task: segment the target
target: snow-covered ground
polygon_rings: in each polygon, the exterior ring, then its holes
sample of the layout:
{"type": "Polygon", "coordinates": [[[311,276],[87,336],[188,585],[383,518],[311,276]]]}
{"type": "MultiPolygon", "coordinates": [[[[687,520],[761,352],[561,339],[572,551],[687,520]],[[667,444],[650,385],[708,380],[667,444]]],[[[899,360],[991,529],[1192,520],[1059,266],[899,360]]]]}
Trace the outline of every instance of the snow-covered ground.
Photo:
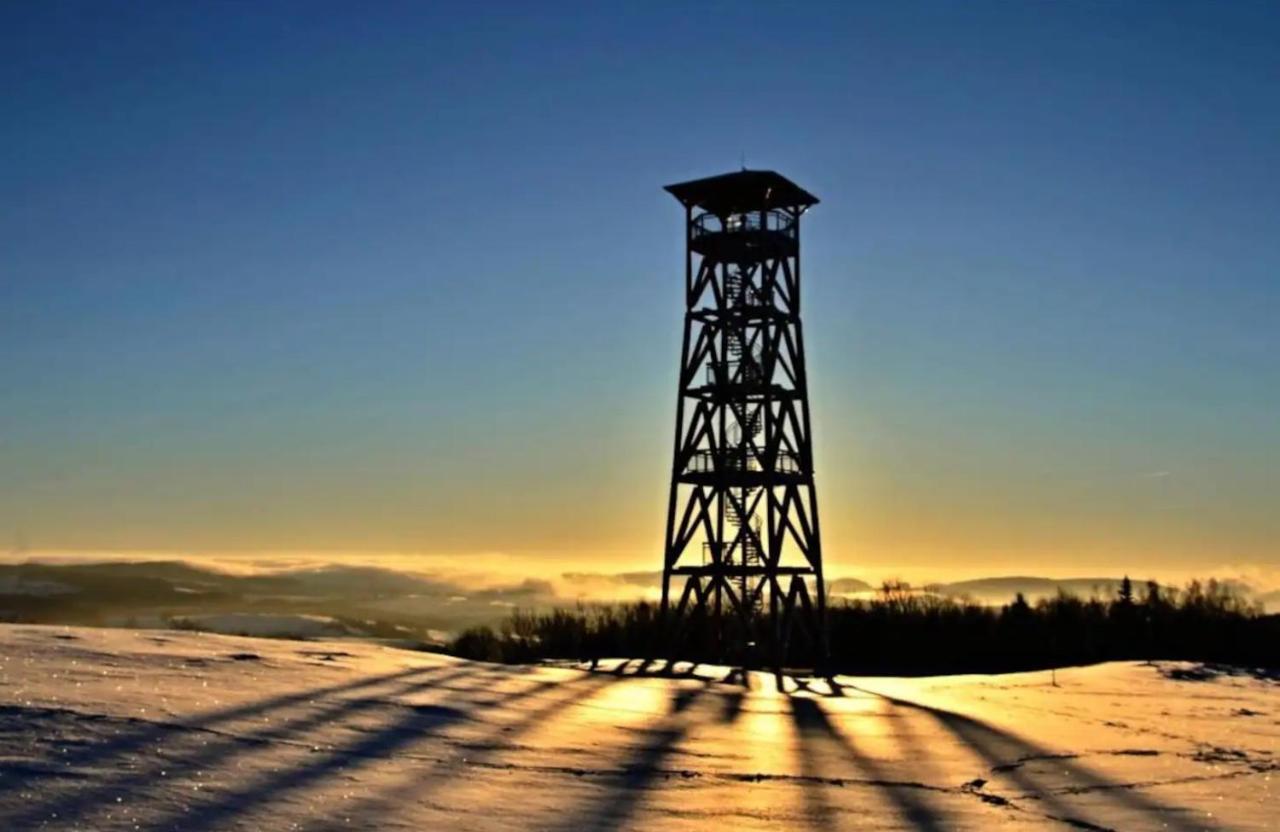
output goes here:
{"type": "Polygon", "coordinates": [[[787,680],[782,690],[766,674],[734,679],[724,668],[678,665],[674,676],[638,675],[638,661],[609,663],[610,672],[489,665],[359,643],[266,640],[186,632],[89,629],[0,625],[0,829],[168,830],[517,829],[989,829],[1050,827],[1119,830],[1280,829],[1280,684],[1246,673],[1218,673],[1184,665],[1113,664],[1060,671],[1055,688],[1048,673],[904,679],[787,680]]]}
{"type": "Polygon", "coordinates": [[[325,616],[294,614],[233,613],[185,615],[181,620],[193,629],[207,632],[262,637],[313,638],[334,638],[350,635],[347,627],[333,618],[325,616]]]}

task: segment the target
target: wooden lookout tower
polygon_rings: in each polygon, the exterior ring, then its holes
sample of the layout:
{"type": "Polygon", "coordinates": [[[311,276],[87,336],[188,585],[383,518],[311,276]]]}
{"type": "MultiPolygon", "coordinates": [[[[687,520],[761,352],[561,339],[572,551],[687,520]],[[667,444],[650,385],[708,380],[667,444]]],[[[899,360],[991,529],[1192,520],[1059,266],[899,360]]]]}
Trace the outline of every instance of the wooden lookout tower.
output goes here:
{"type": "Polygon", "coordinates": [[[665,187],[685,208],[686,261],[684,322],[662,587],[662,616],[676,627],[709,621],[723,656],[750,663],[762,659],[783,667],[797,637],[807,640],[808,653],[820,661],[827,654],[825,595],[801,316],[800,218],[818,199],[775,171],[744,170],[665,187]]]}

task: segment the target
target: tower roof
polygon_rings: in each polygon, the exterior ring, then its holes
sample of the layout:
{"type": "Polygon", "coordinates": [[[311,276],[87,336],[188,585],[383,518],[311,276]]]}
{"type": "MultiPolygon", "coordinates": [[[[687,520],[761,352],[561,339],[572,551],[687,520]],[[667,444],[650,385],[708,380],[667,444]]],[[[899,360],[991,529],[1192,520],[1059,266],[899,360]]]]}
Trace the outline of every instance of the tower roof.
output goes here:
{"type": "Polygon", "coordinates": [[[754,210],[783,207],[802,208],[817,204],[819,199],[775,171],[743,170],[670,185],[664,188],[687,207],[697,207],[718,215],[754,210]]]}

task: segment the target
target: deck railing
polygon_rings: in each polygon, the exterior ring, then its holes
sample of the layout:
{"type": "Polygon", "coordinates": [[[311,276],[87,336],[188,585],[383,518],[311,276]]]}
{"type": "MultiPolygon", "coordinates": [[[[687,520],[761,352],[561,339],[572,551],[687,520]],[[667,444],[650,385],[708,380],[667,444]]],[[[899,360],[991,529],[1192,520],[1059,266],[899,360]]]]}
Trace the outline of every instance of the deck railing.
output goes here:
{"type": "MultiPolygon", "coordinates": [[[[761,459],[745,449],[730,449],[719,453],[712,450],[699,450],[690,457],[685,469],[687,473],[744,472],[763,472],[765,468],[761,459]]],[[[789,451],[781,450],[775,455],[774,470],[779,473],[792,474],[802,474],[801,460],[798,455],[789,451]]]]}
{"type": "Polygon", "coordinates": [[[794,216],[782,211],[771,210],[763,212],[756,211],[729,215],[723,218],[715,214],[703,213],[693,220],[693,235],[694,239],[721,234],[747,234],[763,232],[777,233],[795,239],[796,223],[794,216]]]}

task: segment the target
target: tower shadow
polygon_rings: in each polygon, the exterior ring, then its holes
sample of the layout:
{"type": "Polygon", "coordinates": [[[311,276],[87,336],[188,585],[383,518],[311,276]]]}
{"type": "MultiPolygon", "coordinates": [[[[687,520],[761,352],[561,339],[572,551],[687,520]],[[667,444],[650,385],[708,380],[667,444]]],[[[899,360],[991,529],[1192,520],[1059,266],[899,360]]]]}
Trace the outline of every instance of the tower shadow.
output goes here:
{"type": "MultiPolygon", "coordinates": [[[[223,829],[234,819],[239,819],[261,806],[341,772],[350,772],[378,760],[386,759],[420,741],[438,736],[442,730],[460,722],[474,719],[495,708],[513,705],[548,690],[568,689],[571,694],[538,714],[536,718],[544,718],[580,695],[584,696],[592,689],[609,683],[609,679],[568,681],[542,680],[522,689],[457,706],[441,705],[409,706],[405,715],[354,743],[334,749],[315,762],[292,767],[224,795],[211,802],[193,808],[194,821],[184,820],[181,825],[184,832],[206,832],[223,829]]],[[[428,788],[422,779],[412,782],[412,794],[417,798],[428,788]]]]}
{"type": "MultiPolygon", "coordinates": [[[[413,668],[362,678],[339,684],[257,700],[228,708],[213,710],[188,718],[161,723],[151,722],[106,742],[90,745],[59,757],[56,762],[60,767],[78,768],[121,758],[129,754],[139,752],[179,731],[206,731],[231,722],[258,717],[290,707],[415,676],[424,677],[449,669],[449,664],[431,668],[413,668]]],[[[47,778],[47,771],[42,770],[7,772],[0,784],[0,798],[30,787],[47,778]]]]}
{"type": "Polygon", "coordinates": [[[1108,828],[1114,821],[1081,813],[1061,798],[1062,791],[1042,782],[1024,765],[1029,760],[1051,758],[1059,772],[1065,773],[1075,784],[1069,793],[1097,793],[1115,806],[1158,818],[1164,827],[1179,832],[1204,832],[1223,828],[1212,821],[1189,818],[1190,810],[1162,804],[1143,795],[1128,785],[1107,778],[1087,766],[1055,753],[1016,734],[996,727],[979,719],[941,708],[918,703],[852,685],[846,687],[887,700],[894,706],[926,714],[985,761],[990,770],[1006,776],[1020,787],[1025,798],[1037,801],[1048,810],[1047,818],[1084,828],[1108,828]]]}
{"type": "Polygon", "coordinates": [[[497,672],[469,666],[444,665],[408,673],[389,674],[355,683],[248,704],[184,722],[150,727],[122,738],[85,749],[77,763],[124,765],[130,755],[146,751],[152,743],[164,743],[167,754],[158,760],[148,760],[138,769],[127,769],[87,788],[60,789],[54,794],[37,787],[40,797],[21,813],[4,819],[15,829],[33,828],[54,813],[61,823],[71,823],[97,808],[127,801],[137,809],[140,795],[161,778],[178,780],[230,760],[237,755],[275,743],[295,741],[314,728],[389,704],[392,698],[443,686],[449,681],[487,675],[497,672]],[[325,705],[305,715],[285,718],[284,708],[335,695],[372,687],[396,680],[403,682],[377,696],[356,697],[325,705]],[[213,731],[214,725],[279,713],[281,717],[268,729],[236,735],[213,731]],[[193,751],[170,756],[173,748],[198,741],[202,743],[193,751]]]}
{"type": "Polygon", "coordinates": [[[647,739],[631,751],[620,765],[602,774],[616,778],[616,786],[608,791],[607,798],[596,802],[592,807],[564,813],[570,819],[556,827],[567,832],[588,829],[618,829],[626,825],[633,817],[642,802],[660,781],[675,776],[688,776],[685,772],[670,770],[663,765],[677,751],[680,744],[698,725],[711,724],[730,725],[740,717],[746,695],[742,689],[710,693],[720,683],[704,678],[700,687],[675,689],[671,694],[666,710],[656,726],[647,730],[647,739]],[[700,720],[702,714],[710,718],[710,723],[700,720]]]}
{"type": "MultiPolygon", "coordinates": [[[[367,798],[344,810],[345,815],[352,818],[376,818],[383,822],[394,815],[409,800],[420,800],[458,777],[465,776],[465,769],[496,765],[495,758],[505,747],[537,727],[544,725],[558,714],[616,682],[613,674],[602,674],[565,682],[542,682],[537,686],[538,690],[554,689],[567,691],[567,695],[555,697],[549,704],[523,711],[521,718],[489,732],[471,745],[464,760],[438,761],[425,773],[415,770],[397,786],[380,790],[377,795],[367,798]]],[[[304,827],[309,832],[335,832],[350,828],[349,823],[330,820],[304,827]]],[[[501,696],[483,705],[484,709],[514,704],[537,691],[530,691],[519,695],[501,696]]],[[[472,711],[468,716],[476,716],[478,712],[472,711]]]]}
{"type": "Polygon", "coordinates": [[[571,823],[565,829],[615,829],[621,827],[632,815],[647,792],[661,774],[661,764],[672,752],[691,727],[688,715],[693,705],[701,698],[705,688],[677,690],[669,702],[669,709],[658,727],[650,730],[648,740],[638,747],[620,769],[621,787],[611,792],[611,799],[599,805],[595,811],[584,816],[575,814],[571,823]]]}
{"type": "Polygon", "coordinates": [[[835,815],[825,797],[826,781],[835,780],[835,773],[819,771],[817,759],[842,759],[851,763],[860,773],[861,778],[881,786],[897,812],[910,827],[927,832],[937,832],[945,828],[939,811],[924,797],[927,787],[922,784],[894,780],[873,758],[862,752],[850,738],[834,724],[817,699],[790,695],[788,701],[793,722],[800,741],[799,753],[806,797],[817,825],[825,830],[838,828],[835,815]]]}

